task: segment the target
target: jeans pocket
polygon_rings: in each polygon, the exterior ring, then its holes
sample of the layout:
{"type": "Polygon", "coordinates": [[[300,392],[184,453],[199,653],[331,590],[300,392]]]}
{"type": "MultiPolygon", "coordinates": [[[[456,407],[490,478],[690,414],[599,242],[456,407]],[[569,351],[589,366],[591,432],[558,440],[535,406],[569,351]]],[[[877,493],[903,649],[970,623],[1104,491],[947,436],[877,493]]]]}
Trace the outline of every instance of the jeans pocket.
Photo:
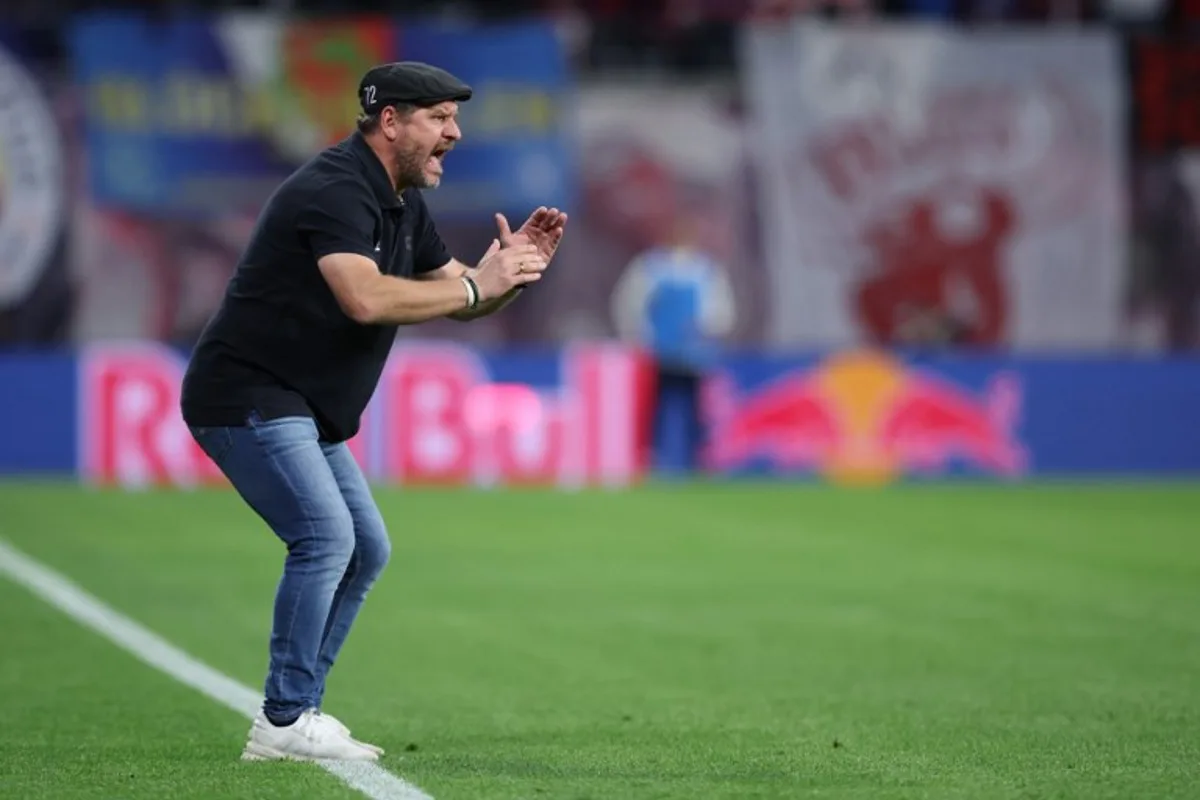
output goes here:
{"type": "Polygon", "coordinates": [[[213,462],[219,465],[232,448],[234,441],[232,433],[227,427],[214,427],[194,426],[189,428],[192,435],[201,448],[213,462]]]}

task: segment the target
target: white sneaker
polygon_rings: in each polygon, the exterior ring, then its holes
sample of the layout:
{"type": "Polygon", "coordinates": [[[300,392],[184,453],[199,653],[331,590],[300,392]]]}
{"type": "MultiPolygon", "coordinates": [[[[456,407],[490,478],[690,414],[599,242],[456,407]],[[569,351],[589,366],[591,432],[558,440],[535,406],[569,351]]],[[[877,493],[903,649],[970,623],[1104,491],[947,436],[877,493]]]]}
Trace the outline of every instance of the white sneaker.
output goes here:
{"type": "Polygon", "coordinates": [[[318,711],[317,714],[325,719],[327,723],[332,725],[344,736],[354,743],[371,751],[381,756],[385,751],[380,747],[376,745],[358,740],[352,737],[349,729],[339,720],[333,716],[323,711],[318,711]]]}
{"type": "Polygon", "coordinates": [[[293,724],[285,727],[273,726],[260,709],[252,724],[242,758],[247,761],[274,760],[313,761],[318,760],[377,760],[378,754],[348,738],[326,715],[321,715],[313,709],[308,709],[293,724]]]}

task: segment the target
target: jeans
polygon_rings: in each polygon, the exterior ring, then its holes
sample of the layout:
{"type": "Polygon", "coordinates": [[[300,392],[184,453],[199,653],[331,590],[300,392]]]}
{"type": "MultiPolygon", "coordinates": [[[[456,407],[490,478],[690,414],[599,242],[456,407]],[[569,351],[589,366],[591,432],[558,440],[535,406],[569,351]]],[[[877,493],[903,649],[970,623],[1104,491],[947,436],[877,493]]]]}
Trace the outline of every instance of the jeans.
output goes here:
{"type": "Polygon", "coordinates": [[[313,419],[289,417],[267,421],[252,413],[244,427],[191,427],[192,436],[227,477],[245,502],[261,517],[287,548],[282,577],[277,587],[269,646],[269,667],[265,685],[264,713],[274,722],[288,722],[308,708],[321,708],[327,678],[371,587],[390,558],[390,540],[365,478],[346,445],[321,442],[313,419]]]}
{"type": "Polygon", "coordinates": [[[701,400],[702,376],[699,372],[660,364],[657,369],[653,422],[653,451],[656,455],[654,466],[660,476],[690,476],[701,467],[700,459],[706,433],[702,417],[701,400]]]}

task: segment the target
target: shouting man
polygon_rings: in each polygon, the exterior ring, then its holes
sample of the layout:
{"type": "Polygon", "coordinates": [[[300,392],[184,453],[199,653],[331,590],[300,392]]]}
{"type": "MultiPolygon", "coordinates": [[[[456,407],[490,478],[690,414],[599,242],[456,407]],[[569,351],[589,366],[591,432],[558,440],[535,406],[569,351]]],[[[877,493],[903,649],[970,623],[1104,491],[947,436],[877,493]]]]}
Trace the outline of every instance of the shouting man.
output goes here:
{"type": "Polygon", "coordinates": [[[568,216],[556,209],[538,208],[515,233],[501,214],[495,215],[500,234],[475,268],[449,256],[419,191],[439,185],[445,156],[461,138],[457,105],[470,99],[473,90],[446,71],[422,63],[404,62],[375,66],[364,75],[358,91],[362,111],[355,133],[316,155],[282,183],[265,206],[218,309],[196,345],[183,382],[182,413],[193,436],[245,500],[286,546],[287,555],[275,598],[264,703],[251,728],[243,759],[377,759],[381,749],[352,738],[346,726],[321,710],[327,677],[370,588],[389,559],[389,537],[366,480],[347,447],[384,368],[398,326],[444,317],[467,321],[500,310],[545,270],[560,243],[568,216]]]}

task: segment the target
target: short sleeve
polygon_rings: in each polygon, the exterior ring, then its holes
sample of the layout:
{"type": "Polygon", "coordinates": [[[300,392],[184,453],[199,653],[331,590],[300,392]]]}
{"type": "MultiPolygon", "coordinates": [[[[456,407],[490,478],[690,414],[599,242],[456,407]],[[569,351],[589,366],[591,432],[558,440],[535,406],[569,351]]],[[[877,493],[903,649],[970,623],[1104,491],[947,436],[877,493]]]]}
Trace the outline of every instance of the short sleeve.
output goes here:
{"type": "Polygon", "coordinates": [[[335,253],[352,253],[375,259],[375,240],[378,215],[372,210],[370,189],[353,181],[346,180],[328,183],[309,195],[299,211],[297,221],[299,234],[316,259],[335,253]]]}
{"type": "Polygon", "coordinates": [[[440,236],[421,193],[415,189],[405,193],[405,201],[416,216],[414,230],[414,274],[420,274],[438,269],[451,262],[451,257],[440,236]]]}

